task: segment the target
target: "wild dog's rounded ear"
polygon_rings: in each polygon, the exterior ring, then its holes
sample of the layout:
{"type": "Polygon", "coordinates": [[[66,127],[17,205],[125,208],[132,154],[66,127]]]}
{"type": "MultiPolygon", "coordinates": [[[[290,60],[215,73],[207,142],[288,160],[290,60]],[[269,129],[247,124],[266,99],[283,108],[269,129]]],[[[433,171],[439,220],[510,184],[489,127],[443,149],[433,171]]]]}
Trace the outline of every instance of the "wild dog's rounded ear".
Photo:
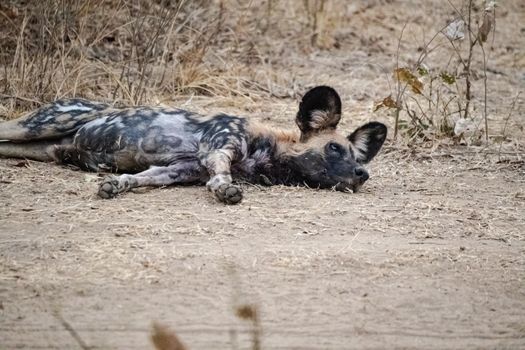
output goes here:
{"type": "Polygon", "coordinates": [[[375,157],[381,148],[387,136],[387,128],[384,124],[377,122],[370,122],[360,127],[347,137],[351,143],[356,161],[360,163],[367,163],[375,157]]]}
{"type": "Polygon", "coordinates": [[[341,100],[338,94],[333,88],[326,86],[318,86],[308,91],[303,97],[299,105],[299,110],[296,117],[296,123],[301,131],[301,141],[304,141],[313,134],[324,129],[335,129],[341,117],[341,100]]]}

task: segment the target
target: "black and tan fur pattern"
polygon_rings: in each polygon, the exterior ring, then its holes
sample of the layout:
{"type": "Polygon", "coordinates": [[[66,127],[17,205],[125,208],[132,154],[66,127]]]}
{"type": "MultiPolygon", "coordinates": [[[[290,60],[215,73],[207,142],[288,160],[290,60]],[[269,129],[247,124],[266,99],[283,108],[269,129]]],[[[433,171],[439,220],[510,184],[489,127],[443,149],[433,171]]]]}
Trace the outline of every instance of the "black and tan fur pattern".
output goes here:
{"type": "Polygon", "coordinates": [[[333,188],[340,191],[357,190],[369,177],[362,165],[370,161],[379,151],[386,137],[387,129],[383,124],[375,122],[365,124],[348,136],[337,133],[336,128],[341,116],[341,101],[336,91],[330,87],[319,86],[306,93],[301,101],[296,119],[299,132],[275,129],[243,118],[223,114],[207,117],[178,109],[154,107],[114,108],[108,105],[78,99],[60,100],[45,106],[19,119],[0,124],[0,156],[23,158],[73,164],[87,171],[107,171],[125,174],[107,176],[100,185],[98,193],[101,198],[110,198],[136,187],[181,184],[204,184],[220,201],[231,204],[239,202],[242,198],[242,189],[233,183],[235,178],[262,184],[304,185],[316,188],[333,188]]]}

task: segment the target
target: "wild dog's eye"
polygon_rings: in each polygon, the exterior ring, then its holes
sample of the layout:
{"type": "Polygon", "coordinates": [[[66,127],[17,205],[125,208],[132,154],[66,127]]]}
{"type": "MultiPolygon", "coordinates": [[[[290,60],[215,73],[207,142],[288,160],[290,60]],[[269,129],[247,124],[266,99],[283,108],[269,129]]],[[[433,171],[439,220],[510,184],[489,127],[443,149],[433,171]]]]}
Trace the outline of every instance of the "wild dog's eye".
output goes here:
{"type": "Polygon", "coordinates": [[[342,146],[339,144],[334,142],[330,142],[327,146],[328,146],[328,150],[333,153],[336,153],[342,155],[344,154],[344,150],[342,146]]]}
{"type": "Polygon", "coordinates": [[[339,151],[339,147],[340,148],[338,144],[332,142],[328,144],[330,145],[329,146],[330,150],[337,151],[339,151]]]}

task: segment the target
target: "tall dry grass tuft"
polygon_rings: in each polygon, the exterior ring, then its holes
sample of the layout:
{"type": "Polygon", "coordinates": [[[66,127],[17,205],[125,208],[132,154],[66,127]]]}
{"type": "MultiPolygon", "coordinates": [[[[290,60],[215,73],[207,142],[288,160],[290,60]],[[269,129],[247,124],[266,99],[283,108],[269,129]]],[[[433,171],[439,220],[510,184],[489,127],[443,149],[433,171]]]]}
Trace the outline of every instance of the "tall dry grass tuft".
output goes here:
{"type": "Polygon", "coordinates": [[[396,83],[394,92],[377,103],[374,111],[385,107],[393,110],[394,120],[394,139],[401,130],[408,139],[408,144],[420,141],[431,141],[446,138],[459,141],[469,138],[468,142],[480,143],[483,134],[487,144],[489,140],[487,63],[489,58],[484,44],[491,33],[494,38],[496,1],[485,1],[463,0],[459,8],[450,1],[444,6],[449,6],[454,16],[447,24],[435,31],[430,39],[419,46],[420,53],[418,58],[413,64],[401,66],[399,61],[400,49],[407,24],[402,29],[397,43],[396,64],[393,76],[396,83]],[[475,78],[474,67],[477,63],[481,66],[483,83],[483,98],[475,100],[473,82],[475,78]],[[430,63],[430,58],[439,54],[447,58],[430,63]],[[402,111],[405,118],[400,118],[402,111]]]}
{"type": "MultiPolygon", "coordinates": [[[[152,2],[148,1],[98,0],[45,0],[15,7],[10,11],[12,23],[18,30],[16,43],[9,45],[1,58],[5,76],[2,80],[3,98],[11,98],[12,108],[28,108],[24,102],[43,102],[66,96],[83,96],[116,101],[134,105],[146,102],[166,84],[176,81],[178,77],[169,76],[168,70],[185,76],[184,82],[194,84],[189,78],[199,78],[193,74],[173,70],[174,65],[187,49],[181,42],[191,43],[193,51],[204,50],[202,41],[193,40],[194,31],[206,32],[206,28],[190,28],[190,24],[199,20],[193,15],[199,11],[185,8],[185,1],[152,2]],[[186,15],[180,13],[187,10],[186,15]]],[[[199,58],[193,55],[192,70],[198,67],[199,58]]]]}
{"type": "Polygon", "coordinates": [[[491,82],[486,73],[495,66],[490,55],[494,42],[496,1],[464,0],[435,5],[425,1],[426,12],[412,15],[401,13],[391,1],[372,0],[364,4],[331,0],[306,0],[291,2],[268,0],[51,0],[32,1],[9,0],[0,3],[0,117],[10,119],[49,101],[65,97],[81,97],[123,105],[158,104],[182,104],[204,95],[207,103],[215,108],[234,108],[251,111],[271,110],[264,101],[297,97],[314,84],[332,84],[350,99],[354,93],[363,95],[362,101],[380,98],[375,108],[385,107],[392,111],[379,116],[389,119],[396,137],[400,134],[408,145],[457,140],[472,132],[480,143],[479,132],[484,129],[485,141],[489,140],[489,114],[494,112],[488,86],[491,82]],[[393,74],[390,68],[377,72],[368,66],[394,66],[391,96],[384,96],[382,90],[393,74]],[[433,10],[440,9],[443,16],[439,23],[423,19],[433,10]],[[361,85],[372,91],[359,91],[350,80],[353,76],[361,77],[361,85]],[[400,27],[410,22],[406,32],[400,27]],[[386,71],[388,77],[375,78],[386,71]]]}
{"type": "MultiPolygon", "coordinates": [[[[4,108],[1,112],[7,118],[12,118],[39,105],[59,98],[76,96],[130,105],[170,101],[173,96],[203,95],[228,98],[239,97],[252,102],[263,96],[290,97],[291,74],[276,72],[272,63],[264,60],[274,49],[270,42],[258,41],[258,34],[262,33],[261,23],[256,16],[259,7],[267,5],[230,0],[215,2],[179,0],[168,1],[130,0],[44,0],[37,2],[14,1],[0,5],[0,15],[7,20],[0,27],[0,37],[4,38],[0,55],[0,101],[4,108]]],[[[281,5],[275,11],[284,11],[281,5]]]]}

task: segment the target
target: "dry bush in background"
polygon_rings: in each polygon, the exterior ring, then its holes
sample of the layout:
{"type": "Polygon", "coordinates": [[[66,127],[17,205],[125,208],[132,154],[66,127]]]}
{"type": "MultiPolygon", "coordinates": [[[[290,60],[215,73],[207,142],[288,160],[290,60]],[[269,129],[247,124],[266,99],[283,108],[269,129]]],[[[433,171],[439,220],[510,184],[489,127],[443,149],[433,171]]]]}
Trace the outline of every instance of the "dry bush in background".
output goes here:
{"type": "Polygon", "coordinates": [[[2,39],[0,92],[3,102],[8,104],[7,117],[13,117],[42,103],[63,97],[78,96],[127,104],[158,103],[178,94],[197,94],[215,96],[244,96],[251,98],[266,94],[289,95],[278,85],[287,79],[286,75],[272,73],[271,63],[264,62],[269,53],[258,52],[264,43],[255,43],[256,33],[263,33],[263,26],[254,14],[257,9],[242,1],[214,1],[85,0],[45,0],[41,1],[12,1],[0,6],[0,13],[6,20],[0,28],[2,39]]]}
{"type": "MultiPolygon", "coordinates": [[[[271,0],[250,1],[246,0],[44,0],[40,1],[10,0],[0,4],[0,106],[0,116],[9,119],[57,98],[78,96],[123,105],[172,103],[189,100],[194,96],[207,96],[218,108],[233,107],[249,111],[251,106],[275,98],[296,98],[313,83],[327,84],[322,64],[310,63],[318,56],[334,54],[335,60],[326,64],[338,65],[339,72],[346,70],[337,57],[358,50],[368,52],[369,59],[360,65],[380,64],[383,72],[375,73],[385,83],[394,72],[390,96],[385,96],[381,89],[364,93],[376,100],[375,110],[385,107],[394,113],[379,112],[374,118],[388,118],[396,137],[399,132],[408,145],[443,139],[459,141],[468,133],[473,141],[506,139],[498,130],[491,133],[487,96],[490,85],[487,75],[490,46],[494,43],[495,1],[465,0],[449,1],[440,5],[444,9],[441,23],[421,22],[416,30],[424,34],[421,40],[405,33],[405,28],[389,22],[397,18],[399,23],[417,20],[395,13],[383,14],[396,6],[393,0],[376,0],[360,4],[328,0],[306,0],[294,2],[271,0]],[[387,27],[389,36],[366,33],[372,20],[376,28],[387,27]],[[377,16],[366,14],[372,9],[382,9],[377,16]],[[383,55],[379,64],[373,55],[378,52],[383,55]],[[394,44],[385,48],[385,41],[394,44]]],[[[342,86],[348,77],[337,76],[342,86]]]]}
{"type": "Polygon", "coordinates": [[[480,141],[483,133],[485,142],[489,142],[489,131],[487,105],[487,69],[488,53],[484,48],[490,34],[494,34],[496,6],[496,0],[482,1],[465,0],[459,8],[449,1],[448,5],[453,11],[453,18],[420,47],[419,57],[411,67],[406,66],[400,67],[399,56],[399,49],[403,36],[404,26],[399,38],[396,66],[393,73],[396,84],[394,92],[377,103],[374,111],[384,107],[394,110],[394,139],[400,130],[412,141],[419,139],[426,140],[447,137],[460,141],[467,133],[471,141],[480,141]],[[481,72],[483,83],[483,98],[478,100],[478,106],[471,105],[474,55],[478,55],[482,63],[481,72]],[[439,62],[425,63],[429,57],[434,54],[440,51],[447,58],[439,62]],[[400,119],[400,112],[405,111],[406,119],[400,119]]]}
{"type": "MultiPolygon", "coordinates": [[[[66,96],[79,96],[118,101],[130,104],[144,103],[165,90],[179,89],[183,90],[189,87],[199,88],[204,82],[195,82],[199,77],[192,73],[202,62],[202,55],[206,49],[206,43],[201,40],[209,28],[188,26],[196,23],[213,24],[202,20],[203,10],[186,5],[183,12],[184,1],[166,2],[103,0],[45,0],[41,2],[30,2],[26,5],[15,4],[10,13],[13,21],[11,28],[18,28],[17,41],[8,44],[1,59],[5,70],[3,94],[17,98],[15,103],[19,104],[21,98],[43,102],[66,96]],[[176,66],[181,71],[174,76],[167,75],[176,66]]],[[[196,2],[187,2],[197,7],[196,2]]]]}

